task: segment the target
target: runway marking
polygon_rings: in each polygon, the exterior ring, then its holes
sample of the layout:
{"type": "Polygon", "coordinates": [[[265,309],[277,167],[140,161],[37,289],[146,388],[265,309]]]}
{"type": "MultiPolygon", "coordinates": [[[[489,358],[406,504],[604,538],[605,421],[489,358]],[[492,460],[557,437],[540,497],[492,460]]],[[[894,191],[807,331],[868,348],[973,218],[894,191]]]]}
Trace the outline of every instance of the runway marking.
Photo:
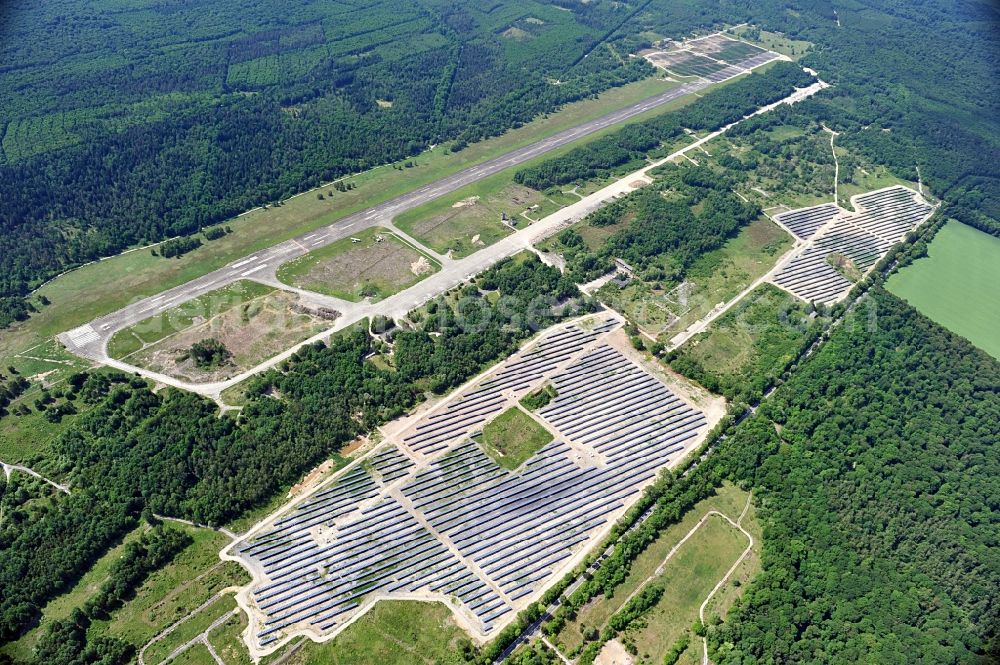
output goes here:
{"type": "Polygon", "coordinates": [[[252,261],[256,260],[257,256],[252,256],[243,260],[232,265],[232,268],[238,268],[242,266],[252,262],[252,261]]]}
{"type": "Polygon", "coordinates": [[[260,265],[241,273],[241,278],[257,272],[267,267],[266,263],[260,265]]]}
{"type": "Polygon", "coordinates": [[[84,346],[101,338],[99,334],[89,323],[67,332],[67,335],[72,344],[78,347],[84,346]]]}

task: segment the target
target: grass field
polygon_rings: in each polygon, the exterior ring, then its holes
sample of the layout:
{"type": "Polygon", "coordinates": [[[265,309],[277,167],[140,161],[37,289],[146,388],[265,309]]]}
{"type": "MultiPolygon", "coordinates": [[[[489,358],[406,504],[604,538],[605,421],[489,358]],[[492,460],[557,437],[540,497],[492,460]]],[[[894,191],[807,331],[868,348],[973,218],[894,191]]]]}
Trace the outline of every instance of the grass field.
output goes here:
{"type": "Polygon", "coordinates": [[[747,26],[735,30],[735,34],[755,44],[797,60],[813,46],[811,42],[793,39],[781,34],[747,26]],[[749,39],[748,35],[755,31],[758,36],[754,39],[749,39]]]}
{"type": "Polygon", "coordinates": [[[888,280],[887,287],[891,292],[904,299],[928,317],[968,340],[996,358],[1000,359],[1000,298],[1000,239],[956,221],[949,221],[936,235],[929,247],[927,256],[902,269],[888,280]]]}
{"type": "Polygon", "coordinates": [[[552,434],[518,407],[512,407],[498,416],[484,427],[481,435],[478,439],[487,453],[501,466],[509,470],[514,470],[538,450],[554,439],[552,434]]]}
{"type": "Polygon", "coordinates": [[[214,649],[227,665],[253,665],[246,644],[242,641],[242,633],[248,624],[245,612],[240,612],[228,618],[226,622],[209,633],[208,638],[214,649]]]}
{"type": "Polygon", "coordinates": [[[134,597],[114,612],[109,620],[95,622],[90,629],[95,633],[105,633],[129,642],[140,648],[161,631],[187,615],[224,587],[249,583],[249,575],[236,563],[219,561],[218,552],[230,541],[224,535],[207,529],[172,525],[176,528],[184,528],[195,541],[173,559],[171,563],[149,576],[134,597]]]}
{"type": "MultiPolygon", "coordinates": [[[[715,495],[700,502],[685,514],[679,522],[664,530],[660,536],[636,558],[624,582],[616,588],[611,598],[600,595],[582,608],[573,621],[568,622],[556,638],[557,645],[566,653],[573,654],[583,645],[583,627],[592,627],[600,629],[634,591],[657,570],[667,555],[709,510],[717,510],[736,520],[746,505],[748,494],[734,485],[726,482],[718,488],[715,495]]],[[[678,624],[683,628],[689,627],[697,616],[697,608],[727,569],[735,562],[746,543],[747,539],[727,525],[727,529],[743,539],[738,551],[729,560],[721,561],[726,553],[710,557],[719,559],[723,571],[713,577],[715,571],[692,569],[699,585],[708,585],[704,593],[694,606],[694,613],[678,624]]],[[[694,537],[685,543],[671,561],[677,561],[693,542],[694,537]]],[[[692,548],[705,557],[705,547],[692,548]]],[[[667,586],[664,598],[671,598],[671,587],[667,586]]],[[[728,535],[719,538],[719,544],[729,540],[728,535]]],[[[744,521],[748,529],[753,533],[752,523],[744,521]]],[[[674,638],[665,643],[664,649],[669,648],[674,638]]],[[[713,538],[709,538],[709,547],[714,546],[713,538]]]]}
{"type": "Polygon", "coordinates": [[[473,184],[447,196],[400,215],[393,222],[402,230],[442,254],[450,252],[455,258],[469,255],[511,233],[512,229],[501,221],[502,213],[522,226],[529,222],[519,214],[530,206],[542,204],[544,196],[537,191],[512,183],[511,174],[501,173],[473,184]]]}
{"type": "Polygon", "coordinates": [[[203,296],[116,333],[109,345],[111,355],[142,367],[192,381],[221,380],[252,367],[284,349],[329,327],[331,321],[308,311],[296,310],[299,299],[297,295],[250,282],[242,281],[203,296]],[[197,367],[187,353],[193,343],[210,338],[218,339],[233,355],[227,363],[212,367],[197,367]]]}
{"type": "MultiPolygon", "coordinates": [[[[747,538],[722,518],[712,515],[667,563],[656,580],[665,590],[662,598],[645,616],[644,625],[636,629],[630,629],[621,640],[635,644],[642,663],[662,663],[665,654],[679,637],[687,632],[698,617],[699,607],[717,583],[737,560],[748,544],[747,538]]],[[[698,652],[701,647],[700,640],[692,636],[692,644],[698,652]]]]}
{"type": "Polygon", "coordinates": [[[451,611],[444,604],[413,601],[379,601],[371,609],[332,640],[319,644],[307,641],[304,647],[285,661],[285,665],[411,665],[415,663],[457,665],[467,662],[460,654],[461,644],[470,644],[466,634],[454,622],[451,611]]]}
{"type": "MultiPolygon", "coordinates": [[[[201,643],[195,643],[170,662],[175,665],[216,665],[216,662],[206,646],[201,643]]],[[[151,663],[154,661],[145,661],[151,663]]]]}
{"type": "Polygon", "coordinates": [[[678,351],[678,360],[671,364],[680,372],[689,362],[697,365],[714,383],[698,376],[690,377],[705,383],[713,383],[706,387],[731,399],[740,398],[745,390],[762,391],[796,355],[811,328],[820,324],[809,318],[809,307],[789,294],[770,284],[763,284],[749,294],[723,316],[712,323],[708,330],[687,341],[678,351]]]}
{"type": "Polygon", "coordinates": [[[150,645],[144,655],[145,664],[156,665],[163,662],[176,648],[209,629],[213,622],[236,609],[236,603],[233,595],[226,595],[218,599],[209,605],[192,615],[163,638],[150,645]]]}
{"type": "Polygon", "coordinates": [[[791,237],[767,218],[759,218],[747,226],[720,248],[707,253],[697,260],[688,271],[686,284],[650,284],[636,280],[623,289],[613,284],[606,285],[599,292],[603,301],[622,312],[649,334],[672,336],[706,315],[718,304],[732,299],[756,279],[767,272],[792,245],[791,237]]]}
{"type": "Polygon", "coordinates": [[[282,265],[277,272],[278,279],[291,286],[356,302],[366,298],[381,299],[411,286],[440,268],[436,261],[425,255],[384,228],[373,227],[319,249],[282,265]]]}

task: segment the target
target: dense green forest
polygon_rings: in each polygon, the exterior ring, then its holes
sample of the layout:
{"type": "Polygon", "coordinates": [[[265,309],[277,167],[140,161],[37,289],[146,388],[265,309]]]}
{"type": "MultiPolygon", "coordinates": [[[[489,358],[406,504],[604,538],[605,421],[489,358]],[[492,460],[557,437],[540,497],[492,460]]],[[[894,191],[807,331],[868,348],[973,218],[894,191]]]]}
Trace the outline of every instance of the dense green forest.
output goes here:
{"type": "MultiPolygon", "coordinates": [[[[23,298],[29,288],[60,270],[140,243],[193,232],[259,204],[281,199],[330,179],[416,154],[432,144],[455,139],[454,148],[497,134],[563,104],[651,74],[652,69],[643,59],[621,59],[627,48],[596,48],[611,30],[630,18],[637,8],[616,2],[504,0],[483,5],[432,0],[340,0],[336,2],[256,3],[252,8],[232,0],[178,4],[143,1],[124,7],[115,2],[81,3],[65,0],[31,5],[3,6],[0,22],[0,97],[3,110],[0,132],[0,326],[31,313],[23,298]]],[[[673,30],[682,34],[709,21],[699,12],[683,11],[670,21],[673,30]]]]}
{"type": "MultiPolygon", "coordinates": [[[[376,343],[365,329],[355,329],[298,351],[283,367],[253,378],[247,389],[249,400],[238,418],[220,417],[215,403],[190,393],[170,389],[154,394],[141,379],[91,373],[82,383],[79,399],[95,404],[55,445],[55,453],[75,491],[45,517],[3,530],[0,551],[0,641],[18,635],[38,617],[40,607],[80,576],[112,543],[137,524],[141,514],[151,512],[216,525],[262,503],[347,443],[417,404],[427,388],[442,393],[516,350],[521,342],[538,329],[594,305],[580,298],[574,283],[532,255],[523,260],[500,262],[461,292],[464,297],[477,299],[482,306],[458,311],[444,299],[432,302],[418,328],[396,329],[391,369],[384,369],[367,359],[376,343]],[[488,291],[499,297],[486,299],[488,291]]],[[[121,594],[112,588],[110,602],[121,594]]]]}
{"type": "Polygon", "coordinates": [[[722,472],[754,490],[764,527],[763,569],[738,608],[712,638],[715,662],[949,663],[994,661],[999,655],[996,633],[1000,620],[1000,562],[998,514],[1000,451],[995,444],[1000,413],[1000,363],[934,323],[878,287],[861,305],[854,324],[838,325],[828,343],[803,365],[746,426],[719,449],[722,472]]]}

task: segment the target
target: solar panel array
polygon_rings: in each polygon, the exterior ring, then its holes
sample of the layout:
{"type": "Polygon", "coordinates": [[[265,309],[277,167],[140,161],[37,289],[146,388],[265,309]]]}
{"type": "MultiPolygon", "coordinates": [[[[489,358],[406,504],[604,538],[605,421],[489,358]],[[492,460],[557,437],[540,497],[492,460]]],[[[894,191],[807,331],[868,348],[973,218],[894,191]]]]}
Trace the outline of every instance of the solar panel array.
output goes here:
{"type": "Polygon", "coordinates": [[[440,412],[433,415],[424,423],[417,426],[416,432],[404,439],[405,445],[413,451],[423,455],[432,455],[446,448],[453,441],[501,410],[506,402],[505,391],[524,389],[576,353],[587,343],[618,325],[616,319],[609,319],[591,330],[584,330],[576,326],[569,326],[545,338],[532,349],[511,361],[494,377],[482,383],[473,391],[452,402],[440,412]]]}
{"type": "Polygon", "coordinates": [[[668,462],[695,439],[706,425],[705,415],[681,400],[662,383],[605,342],[586,352],[586,344],[616,325],[616,320],[587,331],[574,326],[554,332],[533,350],[507,365],[486,383],[528,387],[521,371],[530,367],[534,377],[550,376],[558,395],[537,414],[558,433],[554,439],[512,473],[501,468],[478,445],[464,436],[433,460],[418,466],[397,446],[389,444],[236,547],[256,575],[250,598],[257,611],[253,634],[262,650],[276,647],[279,640],[306,627],[319,634],[330,634],[355,616],[365,599],[373,595],[439,594],[484,634],[490,634],[557,574],[668,462]],[[550,369],[535,375],[538,363],[550,369]]]}
{"type": "Polygon", "coordinates": [[[698,76],[714,83],[726,80],[781,57],[775,53],[744,42],[730,39],[717,34],[704,38],[685,42],[680,50],[666,51],[651,53],[646,56],[653,64],[681,76],[698,76]]]}
{"type": "Polygon", "coordinates": [[[797,238],[806,239],[812,237],[819,228],[844,211],[834,203],[828,203],[815,206],[793,210],[775,215],[774,219],[790,230],[797,238]]]}
{"type": "MultiPolygon", "coordinates": [[[[870,268],[910,231],[930,215],[933,208],[918,198],[913,190],[899,185],[853,198],[857,213],[844,212],[803,251],[777,272],[773,280],[776,285],[805,300],[825,303],[836,302],[848,292],[853,284],[838,272],[828,261],[831,254],[843,256],[850,260],[859,271],[864,272],[870,268]]],[[[817,208],[823,208],[821,215],[830,213],[825,205],[784,213],[779,220],[787,224],[802,224],[802,233],[808,233],[809,225],[816,224],[817,208]]]]}
{"type": "Polygon", "coordinates": [[[685,43],[685,46],[694,52],[721,61],[733,64],[740,64],[753,57],[758,56],[770,55],[772,60],[776,55],[774,53],[746,42],[732,39],[721,35],[715,34],[703,38],[691,40],[685,43]]]}

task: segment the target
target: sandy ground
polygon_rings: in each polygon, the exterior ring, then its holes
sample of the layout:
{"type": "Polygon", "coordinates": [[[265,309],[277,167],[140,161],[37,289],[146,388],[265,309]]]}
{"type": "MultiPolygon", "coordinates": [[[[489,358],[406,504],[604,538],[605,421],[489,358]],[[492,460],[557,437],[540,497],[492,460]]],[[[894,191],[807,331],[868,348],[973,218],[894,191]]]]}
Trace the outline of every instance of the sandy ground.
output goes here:
{"type": "Polygon", "coordinates": [[[612,639],[606,643],[594,661],[596,665],[634,665],[635,661],[633,657],[627,652],[622,644],[616,639],[612,639]]]}

